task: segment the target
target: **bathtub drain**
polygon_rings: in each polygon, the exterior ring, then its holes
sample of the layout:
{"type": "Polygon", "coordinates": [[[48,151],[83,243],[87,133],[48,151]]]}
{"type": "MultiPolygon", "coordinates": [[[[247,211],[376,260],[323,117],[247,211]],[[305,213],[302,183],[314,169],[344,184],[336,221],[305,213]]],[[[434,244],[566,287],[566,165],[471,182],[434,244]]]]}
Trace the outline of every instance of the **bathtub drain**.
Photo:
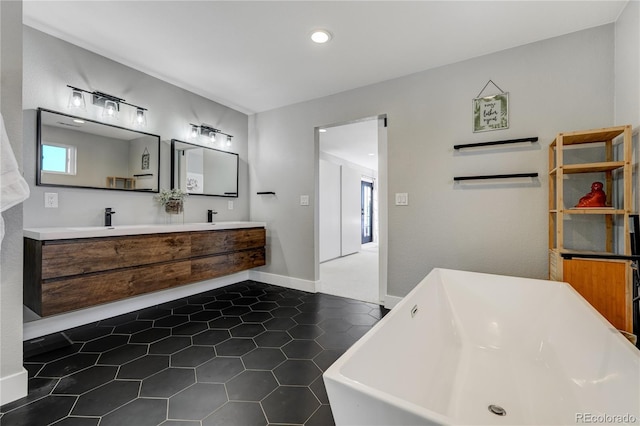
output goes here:
{"type": "Polygon", "coordinates": [[[505,416],[506,414],[506,410],[500,406],[491,404],[491,405],[488,406],[488,410],[492,413],[499,416],[505,416]]]}

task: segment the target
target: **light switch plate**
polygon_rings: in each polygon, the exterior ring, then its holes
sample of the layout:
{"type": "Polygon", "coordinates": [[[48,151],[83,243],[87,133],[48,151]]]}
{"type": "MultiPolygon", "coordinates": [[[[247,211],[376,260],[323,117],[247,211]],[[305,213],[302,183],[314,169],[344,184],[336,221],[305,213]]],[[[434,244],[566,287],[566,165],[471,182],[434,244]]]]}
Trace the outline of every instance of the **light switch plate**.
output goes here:
{"type": "Polygon", "coordinates": [[[47,208],[58,208],[58,193],[54,193],[46,192],[44,195],[44,207],[47,208]]]}
{"type": "Polygon", "coordinates": [[[233,210],[234,208],[234,202],[232,201],[228,201],[228,210],[233,210]]]}
{"type": "Polygon", "coordinates": [[[409,205],[408,198],[408,193],[396,193],[395,196],[395,205],[400,206],[407,206],[409,205]]]}
{"type": "Polygon", "coordinates": [[[300,198],[300,205],[303,206],[309,206],[309,196],[307,195],[301,195],[300,198]]]}

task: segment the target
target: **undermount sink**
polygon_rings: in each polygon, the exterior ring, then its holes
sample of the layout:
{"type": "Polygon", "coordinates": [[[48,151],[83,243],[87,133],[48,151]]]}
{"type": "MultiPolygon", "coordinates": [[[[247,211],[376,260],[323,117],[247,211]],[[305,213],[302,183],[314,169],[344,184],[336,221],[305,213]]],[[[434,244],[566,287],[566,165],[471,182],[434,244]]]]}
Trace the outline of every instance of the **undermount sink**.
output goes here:
{"type": "Polygon", "coordinates": [[[76,231],[84,231],[93,230],[106,229],[106,227],[103,227],[94,226],[90,227],[73,227],[63,228],[66,229],[76,231]]]}
{"type": "Polygon", "coordinates": [[[233,221],[218,221],[220,222],[208,223],[162,224],[118,225],[110,226],[60,227],[34,228],[27,228],[23,230],[23,235],[28,238],[39,240],[46,240],[103,237],[110,236],[163,233],[219,229],[221,230],[228,229],[266,227],[265,222],[233,221]]]}
{"type": "Polygon", "coordinates": [[[96,226],[76,227],[72,227],[64,228],[69,230],[78,231],[89,231],[104,230],[127,229],[133,229],[148,228],[152,226],[163,226],[161,225],[121,225],[119,226],[96,226]]]}

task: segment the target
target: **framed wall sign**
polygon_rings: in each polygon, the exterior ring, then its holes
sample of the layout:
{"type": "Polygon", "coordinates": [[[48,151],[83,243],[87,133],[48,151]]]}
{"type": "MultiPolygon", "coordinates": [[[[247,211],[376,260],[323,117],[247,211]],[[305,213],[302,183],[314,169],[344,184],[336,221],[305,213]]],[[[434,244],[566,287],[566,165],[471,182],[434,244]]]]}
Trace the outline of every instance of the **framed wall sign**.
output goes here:
{"type": "Polygon", "coordinates": [[[504,92],[499,94],[477,98],[473,99],[473,132],[480,132],[504,129],[509,128],[509,111],[508,107],[509,101],[509,92],[504,92]]]}
{"type": "Polygon", "coordinates": [[[148,170],[150,166],[150,154],[146,147],[145,148],[142,157],[141,165],[141,169],[144,170],[148,170]]]}

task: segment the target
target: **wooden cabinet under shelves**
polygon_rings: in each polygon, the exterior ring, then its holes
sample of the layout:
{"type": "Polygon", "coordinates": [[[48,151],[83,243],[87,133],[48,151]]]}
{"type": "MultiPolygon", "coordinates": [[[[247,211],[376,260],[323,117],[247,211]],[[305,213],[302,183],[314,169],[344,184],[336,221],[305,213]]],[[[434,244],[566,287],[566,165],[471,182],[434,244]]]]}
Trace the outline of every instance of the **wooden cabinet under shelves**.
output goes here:
{"type": "Polygon", "coordinates": [[[549,279],[568,282],[591,304],[618,329],[632,332],[632,278],[630,261],[617,260],[562,258],[562,254],[575,253],[575,247],[567,247],[567,226],[571,226],[571,218],[580,218],[592,220],[592,227],[603,227],[604,241],[593,241],[593,252],[631,255],[630,226],[629,215],[633,213],[632,186],[632,131],[629,125],[558,134],[549,147],[549,279]],[[565,200],[565,182],[576,174],[599,173],[597,180],[603,181],[607,201],[605,207],[585,208],[574,207],[577,200],[565,200]],[[577,150],[591,147],[600,153],[603,161],[568,163],[566,159],[569,150],[577,150]],[[613,198],[614,188],[619,192],[613,198]],[[616,236],[616,227],[620,232],[616,236]],[[604,251],[598,249],[599,245],[604,251]]]}
{"type": "Polygon", "coordinates": [[[38,315],[47,316],[118,300],[138,295],[226,275],[266,264],[265,255],[265,228],[245,228],[239,229],[181,232],[155,234],[40,241],[24,237],[24,303],[38,315]]]}

